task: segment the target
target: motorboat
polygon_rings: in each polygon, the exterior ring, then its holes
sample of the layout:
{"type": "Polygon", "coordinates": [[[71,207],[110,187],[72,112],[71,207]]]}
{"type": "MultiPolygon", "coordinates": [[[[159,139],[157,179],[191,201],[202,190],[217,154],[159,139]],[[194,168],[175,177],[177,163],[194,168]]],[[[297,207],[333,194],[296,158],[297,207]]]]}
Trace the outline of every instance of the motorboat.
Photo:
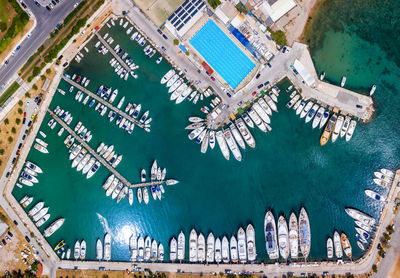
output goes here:
{"type": "Polygon", "coordinates": [[[344,120],[344,118],[341,114],[337,119],[332,135],[332,142],[335,142],[340,134],[340,130],[341,131],[344,120]]]}
{"type": "Polygon", "coordinates": [[[143,262],[144,260],[144,240],[142,236],[139,236],[138,243],[137,242],[138,248],[138,260],[139,262],[143,262]]]}
{"type": "Polygon", "coordinates": [[[145,261],[149,261],[151,257],[151,240],[149,236],[146,236],[144,240],[144,259],[145,261]]]}
{"type": "Polygon", "coordinates": [[[357,220],[366,225],[370,226],[374,226],[375,224],[375,219],[365,213],[353,208],[346,208],[345,210],[347,214],[355,220],[357,220]]]}
{"type": "Polygon", "coordinates": [[[373,226],[370,226],[363,223],[357,220],[355,220],[355,224],[359,227],[368,232],[372,232],[373,230],[373,226]]]}
{"type": "Polygon", "coordinates": [[[236,125],[240,133],[247,144],[248,145],[253,148],[255,147],[255,142],[254,138],[244,122],[242,118],[237,118],[235,122],[236,125]]]}
{"type": "Polygon", "coordinates": [[[264,122],[268,124],[270,124],[270,119],[268,115],[257,102],[255,103],[254,103],[252,107],[254,110],[263,121],[264,122]]]}
{"type": "Polygon", "coordinates": [[[174,93],[177,88],[181,86],[183,82],[183,79],[181,78],[177,79],[169,88],[168,93],[174,93]]]}
{"type": "Polygon", "coordinates": [[[158,261],[162,262],[164,259],[164,248],[162,244],[163,243],[159,243],[158,248],[157,257],[158,261]]]}
{"type": "Polygon", "coordinates": [[[239,260],[241,263],[245,263],[247,260],[247,256],[246,239],[246,235],[244,230],[241,226],[238,231],[237,237],[238,247],[238,252],[239,260]]]}
{"type": "Polygon", "coordinates": [[[351,260],[352,256],[352,249],[349,241],[346,234],[342,232],[341,237],[341,241],[344,252],[347,257],[351,260]]]}
{"type": "Polygon", "coordinates": [[[303,110],[306,104],[305,101],[301,100],[301,102],[297,109],[296,110],[296,115],[299,115],[303,110]]]}
{"type": "Polygon", "coordinates": [[[302,207],[300,211],[298,225],[299,223],[299,237],[300,249],[304,259],[306,260],[309,254],[311,246],[311,232],[309,220],[308,215],[304,207],[302,207]]]}
{"type": "Polygon", "coordinates": [[[289,108],[293,108],[291,107],[300,99],[300,95],[295,95],[287,104],[286,106],[289,108]]]}
{"type": "Polygon", "coordinates": [[[240,161],[242,160],[242,156],[240,151],[236,143],[236,142],[232,136],[231,132],[229,130],[225,130],[224,133],[225,139],[227,143],[229,148],[232,152],[236,160],[240,161]]]}
{"type": "Polygon", "coordinates": [[[43,234],[44,234],[45,237],[49,237],[60,228],[63,224],[65,220],[64,218],[60,218],[56,220],[45,229],[43,234]]]}
{"type": "Polygon", "coordinates": [[[321,136],[320,141],[320,145],[323,146],[328,142],[331,135],[336,124],[337,119],[337,115],[334,113],[330,118],[321,136]]]}
{"type": "Polygon", "coordinates": [[[154,239],[153,238],[151,245],[151,259],[152,261],[156,261],[158,258],[158,244],[156,240],[154,239]]]}
{"type": "Polygon", "coordinates": [[[130,258],[131,261],[137,261],[138,253],[138,243],[137,238],[134,232],[129,239],[130,258]]]}
{"type": "Polygon", "coordinates": [[[170,242],[170,261],[174,262],[177,258],[177,242],[175,238],[173,237],[170,242]]]}
{"type": "Polygon", "coordinates": [[[344,87],[345,84],[347,79],[345,76],[343,76],[341,82],[341,87],[344,87]]]}
{"type": "Polygon", "coordinates": [[[215,262],[220,263],[222,260],[222,256],[221,251],[222,247],[221,245],[221,241],[218,236],[215,241],[215,262]]]}
{"type": "Polygon", "coordinates": [[[144,187],[142,191],[143,195],[143,201],[146,203],[144,204],[148,204],[149,200],[149,196],[147,187],[144,187]]]}
{"type": "Polygon", "coordinates": [[[243,113],[242,116],[242,117],[245,122],[250,128],[254,128],[254,124],[252,120],[247,113],[243,113]]]}
{"type": "Polygon", "coordinates": [[[133,191],[131,188],[128,190],[128,201],[131,206],[133,203],[134,198],[133,191]]]}
{"type": "Polygon", "coordinates": [[[233,263],[237,263],[239,258],[238,253],[238,244],[235,236],[233,234],[230,239],[230,250],[231,260],[233,263]]]}
{"type": "Polygon", "coordinates": [[[249,108],[247,112],[252,121],[254,122],[261,131],[266,132],[267,130],[265,125],[263,121],[258,114],[258,113],[251,108],[249,108]]]}
{"type": "MultiPolygon", "coordinates": [[[[256,249],[255,232],[254,228],[252,224],[249,224],[246,229],[246,237],[247,255],[248,259],[250,262],[254,262],[256,261],[257,253],[256,249]]],[[[232,244],[232,237],[231,239],[231,246],[232,244]]],[[[233,236],[232,236],[233,238],[235,237],[233,236]]],[[[231,248],[232,250],[232,245],[231,248]]]]}
{"type": "Polygon", "coordinates": [[[306,124],[307,123],[312,120],[315,115],[317,112],[319,108],[319,105],[318,104],[314,104],[310,110],[307,114],[305,120],[306,124]]]}
{"type": "Polygon", "coordinates": [[[269,95],[265,95],[264,98],[264,99],[272,110],[276,112],[278,112],[278,111],[277,107],[275,103],[271,98],[269,95]]]}
{"type": "Polygon", "coordinates": [[[371,88],[369,93],[371,97],[373,95],[376,89],[376,85],[374,84],[371,88]]]}
{"type": "Polygon", "coordinates": [[[32,218],[34,222],[36,222],[40,220],[40,219],[46,215],[49,209],[49,207],[43,207],[39,212],[34,215],[33,216],[32,218]]]}
{"type": "Polygon", "coordinates": [[[364,191],[367,196],[375,200],[384,202],[386,199],[385,197],[371,190],[366,190],[364,191]]]}
{"type": "Polygon", "coordinates": [[[352,138],[357,122],[355,120],[351,120],[350,123],[349,127],[346,133],[346,138],[345,136],[347,143],[352,138]]]}
{"type": "Polygon", "coordinates": [[[334,236],[334,240],[333,238],[334,244],[335,254],[336,258],[341,259],[343,255],[342,247],[341,242],[340,236],[338,232],[335,229],[334,236]]]}
{"type": "Polygon", "coordinates": [[[333,251],[334,253],[333,246],[333,242],[331,238],[332,237],[328,237],[327,242],[327,246],[326,244],[327,250],[327,255],[328,259],[332,259],[333,257],[333,251]]]}
{"type": "Polygon", "coordinates": [[[37,173],[43,173],[42,169],[38,166],[32,162],[28,161],[27,161],[25,166],[30,169],[36,172],[37,173]]]}
{"type": "Polygon", "coordinates": [[[106,233],[104,239],[104,260],[109,261],[111,258],[111,235],[108,233],[106,233]]]}
{"type": "Polygon", "coordinates": [[[167,88],[169,88],[179,79],[179,75],[178,74],[174,74],[168,81],[166,85],[167,88]]]}
{"type": "MultiPolygon", "coordinates": [[[[325,110],[327,111],[324,111],[319,123],[319,128],[321,129],[326,124],[328,120],[330,115],[329,110],[325,110]]],[[[322,108],[321,106],[320,110],[322,108]]]]}
{"type": "Polygon", "coordinates": [[[263,98],[259,98],[257,101],[257,102],[261,107],[267,114],[267,115],[271,116],[272,115],[272,111],[268,104],[266,102],[263,98]]]}
{"type": "Polygon", "coordinates": [[[206,262],[209,263],[215,262],[214,261],[214,254],[215,240],[214,236],[212,232],[210,232],[207,238],[206,258],[206,262]]]}
{"type": "Polygon", "coordinates": [[[74,258],[75,260],[79,259],[80,255],[80,250],[81,250],[80,246],[80,242],[77,240],[74,247],[74,258]]]}
{"type": "Polygon", "coordinates": [[[197,123],[204,122],[204,119],[199,117],[189,117],[189,118],[188,120],[193,123],[197,123]]]}
{"type": "Polygon", "coordinates": [[[243,149],[245,149],[245,143],[242,137],[234,123],[231,123],[230,127],[231,133],[233,136],[238,145],[243,149]]]}
{"type": "Polygon", "coordinates": [[[180,261],[181,261],[185,259],[185,236],[182,230],[179,234],[178,239],[177,255],[177,259],[180,261]]]}
{"type": "Polygon", "coordinates": [[[206,258],[206,247],[204,235],[201,233],[200,233],[197,240],[197,245],[198,243],[197,250],[197,256],[198,262],[204,262],[206,258]]]}
{"type": "Polygon", "coordinates": [[[370,238],[370,236],[368,232],[359,227],[355,227],[355,229],[360,236],[363,242],[366,243],[367,243],[370,238]]]}
{"type": "Polygon", "coordinates": [[[28,213],[28,215],[32,217],[33,216],[41,210],[44,206],[44,202],[42,201],[40,202],[38,202],[28,213]]]}
{"type": "Polygon", "coordinates": [[[229,160],[230,156],[230,154],[227,143],[226,142],[225,138],[222,131],[220,130],[216,132],[216,137],[217,141],[222,153],[225,158],[225,159],[229,160]]]}
{"type": "Polygon", "coordinates": [[[157,162],[158,161],[154,160],[151,168],[151,179],[152,181],[156,180],[158,166],[157,168],[157,162]]]}
{"type": "Polygon", "coordinates": [[[294,259],[298,258],[298,245],[299,241],[298,236],[298,222],[295,213],[291,213],[289,220],[289,238],[290,254],[292,259],[294,259]]]}
{"type": "Polygon", "coordinates": [[[343,123],[340,133],[340,137],[344,137],[346,134],[350,124],[351,119],[350,116],[346,116],[343,123]]]}
{"type": "Polygon", "coordinates": [[[201,145],[201,151],[202,153],[206,153],[207,149],[208,149],[209,141],[209,134],[208,130],[206,130],[201,145]]]}
{"type": "Polygon", "coordinates": [[[230,259],[229,252],[229,242],[226,236],[224,236],[222,240],[222,250],[221,255],[222,253],[222,259],[223,263],[229,263],[230,259]]]}
{"type": "Polygon", "coordinates": [[[273,215],[271,211],[268,211],[266,214],[264,224],[264,229],[266,245],[266,248],[269,258],[273,260],[279,258],[278,247],[277,234],[275,220],[273,215]]]}
{"type": "Polygon", "coordinates": [[[197,252],[197,246],[198,248],[197,242],[197,238],[198,240],[197,234],[195,229],[192,229],[190,234],[189,241],[189,261],[192,262],[196,262],[198,261],[197,252]]]}
{"type": "Polygon", "coordinates": [[[279,249],[281,257],[285,260],[288,258],[290,249],[289,244],[289,238],[288,227],[285,218],[281,215],[278,220],[278,229],[277,227],[278,233],[278,237],[279,249]]]}
{"type": "Polygon", "coordinates": [[[103,256],[103,245],[100,239],[101,238],[98,238],[96,244],[96,259],[98,260],[102,260],[103,256]]]}
{"type": "Polygon", "coordinates": [[[309,101],[305,106],[303,110],[302,110],[300,114],[300,118],[304,118],[308,113],[313,106],[315,104],[311,101],[309,101]]]}

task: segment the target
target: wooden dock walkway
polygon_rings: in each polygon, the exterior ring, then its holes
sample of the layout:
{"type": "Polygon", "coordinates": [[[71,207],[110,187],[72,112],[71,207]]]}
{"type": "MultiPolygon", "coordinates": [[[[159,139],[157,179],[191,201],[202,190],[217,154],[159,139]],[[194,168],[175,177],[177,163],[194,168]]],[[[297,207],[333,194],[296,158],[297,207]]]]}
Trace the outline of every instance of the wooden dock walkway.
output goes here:
{"type": "Polygon", "coordinates": [[[132,71],[132,70],[121,58],[114,50],[101,36],[96,30],[94,33],[102,44],[105,46],[114,57],[128,73],[132,71]]]}
{"type": "Polygon", "coordinates": [[[97,94],[93,93],[79,84],[72,80],[64,76],[62,76],[63,79],[70,84],[74,86],[83,92],[87,94],[93,98],[97,101],[108,107],[110,109],[119,114],[141,128],[145,128],[145,125],[141,123],[136,119],[127,114],[121,110],[117,108],[110,103],[99,96],[97,94]]]}
{"type": "Polygon", "coordinates": [[[86,149],[105,167],[113,174],[122,182],[127,186],[131,188],[136,188],[149,186],[158,185],[163,183],[166,181],[152,181],[140,183],[133,184],[131,183],[125,178],[114,168],[101,156],[97,153],[80,137],[63,121],[56,115],[50,110],[48,109],[49,114],[70,134],[86,149]]]}

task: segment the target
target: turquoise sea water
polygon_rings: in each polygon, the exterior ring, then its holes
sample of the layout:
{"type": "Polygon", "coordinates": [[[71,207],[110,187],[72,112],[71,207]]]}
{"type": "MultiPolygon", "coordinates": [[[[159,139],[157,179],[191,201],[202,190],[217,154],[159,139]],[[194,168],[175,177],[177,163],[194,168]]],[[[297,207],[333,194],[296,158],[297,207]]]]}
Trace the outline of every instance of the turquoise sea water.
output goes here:
{"type": "MultiPolygon", "coordinates": [[[[193,227],[207,235],[211,231],[217,236],[236,234],[238,227],[253,223],[255,228],[258,260],[267,260],[263,229],[265,211],[272,209],[276,218],[281,214],[288,217],[292,211],[299,212],[301,206],[305,206],[311,222],[312,240],[310,260],[321,260],[326,258],[326,237],[332,236],[334,229],[346,232],[353,247],[354,258],[362,255],[355,242],[353,222],[344,211],[346,206],[356,207],[378,218],[381,205],[366,198],[364,190],[368,188],[384,193],[384,189],[375,186],[372,181],[374,170],[382,167],[393,169],[399,166],[400,148],[398,122],[400,101],[398,97],[400,72],[392,58],[377,45],[364,40],[354,32],[345,33],[326,26],[321,44],[311,50],[318,71],[327,71],[326,79],[337,84],[344,73],[347,77],[346,88],[367,92],[373,83],[378,84],[374,97],[376,112],[371,122],[366,124],[359,123],[351,141],[347,143],[341,139],[322,148],[319,144],[320,130],[314,130],[285,107],[289,97],[283,91],[279,99],[278,112],[271,117],[273,131],[266,136],[257,130],[251,130],[256,140],[256,149],[244,151],[242,163],[232,160],[226,162],[218,148],[201,155],[199,145],[188,140],[185,128],[188,116],[201,116],[201,104],[195,105],[185,102],[179,105],[170,102],[166,88],[158,82],[171,67],[165,62],[156,66],[155,59],[149,60],[138,45],[130,40],[118,25],[109,30],[101,30],[102,34],[109,31],[116,42],[129,52],[140,67],[137,80],[121,81],[108,64],[111,54],[104,56],[93,50],[95,39],[88,44],[89,52],[80,64],[73,63],[66,72],[87,76],[91,81],[87,89],[94,91],[102,84],[118,88],[120,92],[115,104],[123,94],[129,102],[142,103],[142,111],[149,109],[153,120],[150,134],[137,128],[129,135],[108,122],[107,118],[75,101],[75,94],[55,95],[50,108],[60,105],[74,115],[73,127],[80,119],[94,134],[90,145],[95,148],[101,141],[114,145],[117,152],[125,156],[117,169],[131,182],[139,181],[140,168],[149,169],[155,158],[160,166],[167,168],[167,176],[182,181],[177,185],[168,187],[161,201],[150,200],[149,205],[134,203],[131,208],[125,199],[119,204],[107,197],[101,187],[109,173],[103,166],[90,181],[71,168],[67,149],[62,143],[66,135],[57,137],[59,126],[52,130],[46,125],[51,116],[46,116],[41,128],[47,135],[50,154],[44,155],[32,149],[27,159],[37,163],[46,172],[39,176],[39,183],[32,188],[14,189],[13,194],[18,200],[26,194],[35,196],[34,204],[41,199],[50,207],[51,221],[59,217],[65,217],[66,221],[60,230],[48,239],[52,247],[63,238],[71,248],[76,240],[84,238],[88,245],[87,259],[95,259],[95,241],[107,231],[112,233],[112,260],[129,260],[128,239],[132,231],[150,236],[167,246],[170,238],[183,229],[187,236],[193,227]]],[[[69,85],[62,80],[59,87],[68,93],[69,85]]]]}
{"type": "Polygon", "coordinates": [[[255,66],[255,64],[243,52],[219,27],[213,20],[209,20],[193,37],[190,41],[192,45],[210,65],[232,88],[236,88],[255,66]]]}

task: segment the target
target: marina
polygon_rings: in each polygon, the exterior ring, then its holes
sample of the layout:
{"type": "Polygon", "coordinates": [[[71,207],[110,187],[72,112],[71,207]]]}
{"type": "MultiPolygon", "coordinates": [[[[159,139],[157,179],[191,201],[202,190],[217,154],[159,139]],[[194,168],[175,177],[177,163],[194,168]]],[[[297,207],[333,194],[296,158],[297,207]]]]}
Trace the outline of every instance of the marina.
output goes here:
{"type": "MultiPolygon", "coordinates": [[[[135,80],[129,79],[130,85],[136,89],[135,93],[144,93],[148,97],[149,93],[142,91],[155,92],[164,90],[162,95],[150,94],[152,101],[151,107],[152,111],[157,111],[154,117],[159,124],[155,125],[150,137],[141,134],[123,146],[119,137],[109,130],[103,131],[99,129],[104,123],[100,120],[98,125],[88,120],[88,129],[96,133],[92,143],[83,142],[71,128],[51,112],[49,107],[48,112],[57,122],[89,151],[96,158],[106,167],[100,169],[98,174],[93,177],[93,183],[98,187],[102,184],[109,174],[106,169],[115,175],[122,180],[123,175],[130,178],[134,176],[138,177],[138,171],[131,175],[131,169],[143,169],[143,163],[148,163],[151,157],[159,157],[163,163],[168,162],[168,171],[179,177],[189,186],[184,186],[171,192],[165,201],[154,206],[154,208],[138,209],[133,202],[134,211],[129,211],[127,204],[115,209],[104,197],[95,191],[100,190],[91,188],[92,183],[86,184],[74,176],[74,181],[70,183],[73,188],[78,188],[81,196],[65,197],[69,204],[78,204],[79,210],[73,209],[75,213],[86,210],[82,219],[73,219],[72,214],[56,206],[50,205],[58,213],[65,217],[66,222],[57,234],[57,239],[50,237],[49,242],[53,247],[60,238],[64,238],[70,246],[85,233],[89,236],[86,240],[84,259],[94,260],[97,249],[96,239],[104,237],[93,232],[96,229],[105,230],[112,238],[112,255],[106,255],[115,262],[101,262],[110,269],[124,267],[129,270],[131,252],[130,237],[134,231],[137,235],[147,234],[152,238],[157,238],[156,242],[151,240],[147,257],[154,258],[153,243],[159,248],[159,243],[163,244],[162,252],[166,254],[166,260],[170,252],[169,241],[172,235],[178,236],[176,254],[182,258],[182,251],[179,247],[179,237],[176,231],[183,229],[188,244],[190,240],[190,232],[194,225],[198,232],[212,230],[216,238],[220,241],[214,241],[214,247],[220,246],[218,254],[222,262],[234,261],[246,262],[245,255],[249,261],[266,262],[270,263],[278,260],[286,271],[301,271],[307,269],[311,270],[318,266],[322,266],[329,270],[337,262],[324,262],[328,254],[326,236],[334,238],[333,233],[328,228],[320,234],[314,232],[311,245],[311,230],[315,230],[315,226],[322,225],[339,230],[344,230],[348,238],[342,237],[341,242],[346,246],[350,245],[352,249],[350,253],[347,247],[343,252],[343,256],[350,255],[357,263],[362,264],[364,259],[359,260],[364,253],[356,248],[358,240],[354,234],[354,221],[344,213],[344,206],[353,206],[353,201],[345,196],[350,193],[348,188],[343,188],[343,192],[337,192],[333,184],[354,183],[360,180],[364,180],[368,172],[371,177],[370,164],[358,169],[351,161],[351,157],[347,158],[339,154],[348,151],[353,144],[360,144],[360,137],[365,134],[364,127],[360,127],[353,141],[346,146],[339,141],[335,142],[335,149],[329,149],[324,154],[319,150],[315,150],[318,144],[319,137],[304,128],[298,129],[298,116],[284,112],[284,107],[289,99],[289,95],[283,92],[289,84],[278,84],[282,92],[275,108],[281,112],[273,116],[273,120],[267,123],[270,116],[267,107],[274,111],[273,106],[270,106],[265,96],[270,96],[268,91],[263,98],[267,106],[261,101],[257,100],[253,113],[249,112],[249,117],[257,119],[257,116],[261,121],[251,119],[256,125],[255,129],[248,125],[245,116],[236,119],[221,131],[215,131],[219,136],[210,132],[198,132],[196,140],[200,135],[202,146],[205,139],[209,140],[207,145],[211,150],[214,146],[211,142],[219,140],[226,143],[217,143],[221,149],[223,156],[209,152],[202,157],[197,148],[193,147],[193,142],[187,142],[187,131],[183,131],[189,117],[196,114],[188,104],[170,111],[172,103],[168,103],[169,96],[165,93],[165,88],[158,85],[160,79],[169,70],[169,66],[162,61],[156,64],[154,59],[154,64],[161,66],[158,71],[150,67],[155,73],[156,77],[144,70],[140,76],[154,81],[154,85],[149,81],[137,85],[135,80]],[[96,154],[94,146],[100,143],[97,136],[101,136],[101,140],[110,144],[120,144],[119,148],[124,151],[124,162],[118,167],[118,171],[96,154]],[[272,248],[272,261],[268,251],[263,232],[265,208],[270,205],[274,210],[273,217],[276,222],[275,230],[276,234],[275,243],[277,248],[272,248]],[[297,186],[306,186],[306,183],[317,188],[319,184],[324,184],[326,192],[314,191],[297,193],[298,195],[289,197],[275,188],[284,187],[286,191],[295,192],[297,186]],[[251,217],[254,227],[255,233],[253,245],[248,241],[243,244],[243,232],[238,229],[241,224],[251,217]],[[194,195],[201,204],[205,214],[194,211],[180,212],[178,216],[173,208],[178,202],[180,206],[191,207],[194,195]],[[229,157],[230,152],[238,161],[242,160],[241,171],[251,173],[251,185],[246,181],[238,171],[233,170],[232,166],[238,166],[233,158],[228,163],[222,156],[229,157]],[[313,174],[321,178],[317,181],[303,180],[303,175],[310,165],[314,165],[319,163],[323,164],[322,169],[315,169],[313,174]],[[307,209],[310,219],[302,213],[295,212],[296,225],[301,226],[299,230],[292,228],[295,226],[291,213],[295,204],[306,203],[307,209]],[[342,168],[340,174],[328,172],[326,165],[332,165],[338,160],[345,161],[349,171],[342,168]],[[321,215],[320,211],[323,206],[327,206],[328,214],[332,214],[332,210],[341,209],[342,213],[338,218],[332,222],[326,219],[326,215],[321,215]],[[238,195],[242,199],[255,201],[256,212],[251,211],[238,199],[238,195]],[[295,152],[301,152],[310,155],[310,149],[314,149],[310,159],[298,158],[290,156],[295,152]],[[328,204],[317,198],[322,193],[325,199],[334,195],[341,202],[333,202],[328,204]],[[234,200],[238,205],[230,211],[229,216],[223,212],[223,208],[230,204],[234,200]],[[318,143],[305,142],[300,143],[296,140],[291,139],[300,137],[313,138],[318,143]],[[267,128],[266,124],[270,124],[275,130],[266,137],[261,127],[267,128]],[[281,154],[276,153],[276,147],[284,143],[287,150],[283,150],[281,154]],[[157,224],[157,219],[167,218],[171,217],[172,222],[157,224]],[[296,263],[291,263],[286,267],[282,264],[291,256],[296,263]],[[296,169],[292,168],[283,171],[283,164],[296,165],[296,169]],[[260,161],[256,156],[261,154],[274,154],[267,155],[265,161],[260,161]],[[93,209],[83,200],[83,195],[92,201],[93,209]],[[257,150],[252,153],[247,151],[255,146],[255,140],[257,140],[257,150]],[[222,222],[213,219],[212,214],[224,218],[222,222]],[[143,223],[139,224],[130,222],[136,217],[143,223]],[[298,248],[293,247],[292,243],[297,242],[295,237],[299,237],[298,248]],[[140,152],[145,148],[150,154],[144,155],[140,152]],[[181,161],[185,161],[190,167],[182,167],[181,161]],[[292,186],[294,177],[298,180],[298,184],[292,186]],[[72,232],[75,225],[79,228],[79,232],[72,232]],[[169,149],[174,155],[168,154],[164,149],[169,149]],[[257,241],[257,252],[251,251],[255,246],[257,241]],[[277,212],[286,211],[284,216],[277,212]],[[324,260],[321,264],[313,261],[324,260]],[[224,195],[225,200],[221,200],[221,194],[224,195]],[[228,254],[226,246],[231,247],[228,254]],[[175,125],[180,131],[174,130],[175,125]],[[191,220],[196,218],[196,224],[191,220]],[[173,119],[166,119],[167,115],[173,119]],[[200,189],[193,192],[193,188],[200,189]],[[253,260],[249,257],[253,253],[253,260]],[[244,253],[243,246],[247,247],[244,253]],[[69,221],[75,223],[70,225],[69,221]],[[302,216],[297,220],[298,215],[302,216]],[[251,148],[242,148],[247,146],[251,148]],[[279,230],[279,221],[281,225],[279,230]],[[305,258],[308,262],[304,262],[305,258]]],[[[374,203],[374,208],[368,208],[368,201],[377,201],[375,192],[388,199],[392,199],[382,190],[393,190],[392,184],[389,184],[385,178],[376,177],[379,181],[379,190],[371,187],[370,191],[364,193],[365,188],[361,188],[356,192],[365,198],[360,204],[360,211],[364,211],[374,219],[380,219],[380,209],[384,206],[380,202],[374,203]]],[[[46,173],[56,173],[55,169],[60,170],[63,162],[58,165],[54,162],[61,157],[60,152],[55,150],[59,143],[54,139],[58,129],[53,134],[49,130],[47,139],[49,154],[44,154],[35,150],[36,154],[30,154],[30,158],[44,168],[46,173]],[[42,157],[50,155],[49,162],[42,157]]],[[[212,262],[212,255],[207,251],[209,245],[207,235],[198,233],[197,242],[197,252],[196,257],[198,261],[203,262],[208,260],[212,262]]],[[[39,195],[47,196],[48,200],[56,200],[58,195],[46,193],[38,186],[24,187],[24,192],[14,192],[22,197],[26,195],[35,196],[35,204],[39,195]]],[[[253,271],[270,271],[274,266],[270,264],[261,265],[257,264],[251,266],[248,264],[242,265],[231,264],[229,268],[240,270],[249,268],[253,271]]],[[[165,271],[177,270],[177,265],[168,263],[140,264],[139,266],[165,271]]],[[[69,100],[66,100],[65,109],[71,110],[75,117],[85,118],[90,112],[82,111],[78,108],[73,108],[76,104],[69,100]]],[[[86,55],[78,65],[74,64],[66,72],[91,71],[91,66],[83,68],[88,59],[92,59],[90,55],[86,55]]],[[[304,125],[304,121],[308,118],[308,125],[313,125],[320,109],[313,105],[309,109],[313,114],[305,114],[301,124],[304,125]]],[[[191,264],[185,259],[186,263],[178,266],[185,271],[202,272],[201,264],[191,264]]],[[[128,178],[124,178],[124,183],[130,187],[141,187],[161,184],[161,181],[154,181],[138,183],[129,183],[128,178]]],[[[91,261],[77,261],[75,265],[81,268],[97,268],[101,264],[91,261]]],[[[50,179],[43,178],[39,180],[39,185],[49,189],[50,179]]],[[[214,264],[209,267],[209,271],[221,271],[227,267],[214,264]]],[[[108,72],[101,78],[112,83],[112,75],[108,72]]],[[[61,260],[59,266],[67,268],[71,266],[69,262],[61,260]]],[[[85,88],[76,86],[69,78],[63,79],[84,92],[85,88]]],[[[67,84],[60,83],[60,89],[68,92],[67,84]]],[[[52,104],[53,108],[61,99],[60,94],[52,104]]],[[[344,267],[349,268],[354,267],[345,259],[344,267]]],[[[99,62],[106,64],[109,59],[100,57],[99,62]]],[[[368,179],[368,185],[375,185],[373,179],[368,179]]],[[[194,107],[198,111],[200,107],[205,105],[204,102],[194,107]]],[[[323,113],[320,112],[320,122],[315,124],[316,127],[320,125],[323,113]]],[[[92,77],[90,87],[96,82],[96,78],[92,77]]],[[[301,101],[300,97],[290,105],[296,106],[297,101],[301,101]]],[[[56,216],[47,223],[51,223],[60,216],[56,216]]],[[[184,258],[190,258],[190,249],[184,258]]],[[[335,132],[341,137],[341,129],[335,132]]],[[[60,179],[60,187],[65,186],[60,179]]],[[[114,107],[113,111],[122,112],[114,107]]],[[[362,157],[369,156],[363,152],[362,157]]],[[[146,103],[143,96],[141,102],[146,103]]],[[[107,103],[101,102],[111,109],[107,103]]],[[[347,120],[343,116],[343,124],[347,120]]],[[[216,261],[216,251],[213,257],[216,261]]],[[[143,52],[140,47],[138,53],[143,52]]],[[[91,60],[88,65],[93,65],[91,60]]],[[[86,90],[87,95],[91,92],[86,90]]],[[[93,92],[91,97],[95,98],[93,92]]],[[[398,184],[393,180],[394,185],[398,184]]],[[[118,39],[117,34],[114,39],[118,39]]]]}

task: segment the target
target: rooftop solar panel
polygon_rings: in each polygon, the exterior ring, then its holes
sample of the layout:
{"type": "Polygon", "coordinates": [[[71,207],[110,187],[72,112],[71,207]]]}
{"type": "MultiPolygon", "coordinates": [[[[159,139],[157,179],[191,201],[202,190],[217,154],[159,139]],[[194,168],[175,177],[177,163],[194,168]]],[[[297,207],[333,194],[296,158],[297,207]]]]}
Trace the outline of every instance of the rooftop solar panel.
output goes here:
{"type": "Polygon", "coordinates": [[[184,23],[182,23],[177,29],[178,32],[184,25],[184,23]]]}

